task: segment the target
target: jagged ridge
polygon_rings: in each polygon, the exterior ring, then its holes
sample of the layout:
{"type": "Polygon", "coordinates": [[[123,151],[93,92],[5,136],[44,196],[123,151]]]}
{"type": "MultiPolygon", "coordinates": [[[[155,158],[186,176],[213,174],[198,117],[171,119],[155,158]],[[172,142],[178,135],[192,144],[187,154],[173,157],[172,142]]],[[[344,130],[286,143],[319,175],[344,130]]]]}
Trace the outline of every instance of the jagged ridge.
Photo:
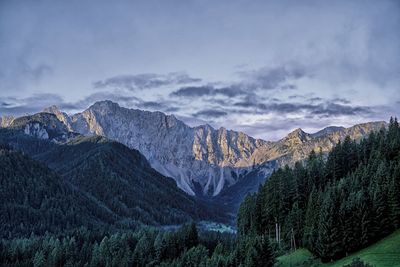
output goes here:
{"type": "Polygon", "coordinates": [[[270,142],[253,138],[243,133],[229,130],[223,128],[215,129],[208,125],[203,125],[196,127],[190,127],[172,115],[166,115],[160,112],[153,112],[124,108],[110,101],[102,101],[96,103],[81,113],[70,116],[53,107],[45,110],[56,115],[69,129],[84,135],[102,135],[138,150],[148,159],[153,168],[167,176],[173,177],[180,188],[190,194],[218,195],[225,188],[232,186],[256,168],[265,175],[271,172],[274,167],[284,164],[291,164],[298,160],[304,159],[312,150],[327,152],[340,140],[347,135],[354,139],[361,138],[373,130],[378,130],[386,125],[384,121],[357,125],[349,128],[337,127],[328,127],[314,134],[309,134],[297,129],[284,138],[276,142],[270,142]]]}

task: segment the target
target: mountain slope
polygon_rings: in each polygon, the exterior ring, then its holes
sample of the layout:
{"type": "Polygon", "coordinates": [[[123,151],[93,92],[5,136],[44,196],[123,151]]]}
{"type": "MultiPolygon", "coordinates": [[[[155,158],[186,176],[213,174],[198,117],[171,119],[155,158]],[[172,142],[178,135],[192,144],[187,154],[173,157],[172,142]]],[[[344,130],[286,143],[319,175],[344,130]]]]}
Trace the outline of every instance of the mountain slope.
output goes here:
{"type": "Polygon", "coordinates": [[[140,153],[121,144],[99,136],[79,137],[34,157],[43,162],[77,187],[92,195],[115,213],[124,218],[133,218],[148,224],[167,224],[180,223],[194,219],[201,215],[205,216],[205,211],[200,209],[194,199],[188,196],[177,187],[173,179],[165,177],[154,170],[140,153]]]}
{"type": "Polygon", "coordinates": [[[12,148],[20,151],[45,164],[62,176],[64,181],[115,216],[114,222],[123,225],[142,223],[151,224],[172,224],[185,222],[189,220],[201,218],[208,219],[208,214],[212,213],[212,209],[207,210],[204,203],[200,203],[179,189],[173,179],[165,177],[154,170],[140,153],[114,141],[99,136],[83,137],[70,132],[64,126],[53,114],[40,113],[33,116],[14,121],[12,127],[5,129],[0,129],[0,142],[8,144],[12,148]],[[44,122],[49,119],[56,125],[60,124],[64,127],[51,127],[44,122]],[[33,124],[39,125],[34,131],[25,131],[33,124]],[[50,134],[38,135],[37,130],[50,134]],[[60,140],[60,133],[67,137],[60,140]]]}
{"type": "Polygon", "coordinates": [[[224,129],[225,128],[215,129],[208,125],[203,125],[191,128],[171,115],[166,115],[160,112],[153,112],[124,108],[110,101],[102,101],[96,103],[81,113],[75,114],[70,117],[53,106],[45,111],[53,113],[66,124],[67,128],[85,135],[95,134],[105,136],[138,150],[148,159],[153,168],[163,174],[174,178],[180,188],[192,195],[216,196],[224,189],[228,188],[240,181],[257,167],[261,175],[267,175],[272,172],[271,166],[289,164],[305,158],[311,150],[327,152],[340,140],[348,134],[354,139],[358,139],[385,125],[384,121],[355,126],[347,129],[340,127],[329,127],[315,134],[308,134],[299,129],[290,134],[285,138],[276,142],[270,142],[253,138],[243,133],[224,129]]]}
{"type": "Polygon", "coordinates": [[[113,223],[117,217],[113,214],[95,204],[53,172],[43,165],[17,152],[9,150],[9,149],[1,145],[0,150],[0,212],[2,215],[0,219],[0,229],[1,237],[20,235],[28,235],[32,232],[38,234],[42,234],[47,231],[51,232],[62,229],[67,229],[82,226],[93,227],[113,223]]]}

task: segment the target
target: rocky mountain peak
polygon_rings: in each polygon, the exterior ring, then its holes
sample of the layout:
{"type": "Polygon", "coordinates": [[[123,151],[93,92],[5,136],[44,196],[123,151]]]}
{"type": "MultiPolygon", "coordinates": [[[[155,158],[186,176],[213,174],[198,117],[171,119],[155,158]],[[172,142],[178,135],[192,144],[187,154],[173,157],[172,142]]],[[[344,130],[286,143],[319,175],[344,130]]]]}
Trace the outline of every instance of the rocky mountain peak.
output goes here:
{"type": "Polygon", "coordinates": [[[296,135],[297,136],[306,134],[301,128],[297,128],[288,134],[289,136],[294,135],[296,135]]]}
{"type": "Polygon", "coordinates": [[[89,109],[93,109],[107,111],[111,111],[120,108],[119,104],[109,100],[105,100],[103,101],[99,101],[95,102],[92,106],[89,107],[89,109]]]}
{"type": "Polygon", "coordinates": [[[67,127],[68,131],[73,131],[71,124],[71,120],[69,116],[65,113],[60,110],[58,106],[54,105],[48,107],[43,110],[43,112],[53,114],[56,116],[59,121],[60,121],[67,127]]]}
{"type": "Polygon", "coordinates": [[[325,136],[332,133],[341,131],[345,130],[345,127],[333,126],[329,126],[317,132],[312,134],[312,137],[316,138],[320,137],[325,136]]]}
{"type": "Polygon", "coordinates": [[[295,143],[302,143],[307,141],[311,138],[309,134],[305,132],[300,128],[297,128],[287,135],[287,137],[285,137],[285,140],[288,141],[295,143]]]}
{"type": "Polygon", "coordinates": [[[209,124],[204,124],[194,127],[196,129],[206,131],[214,130],[214,128],[209,124]]]}
{"type": "Polygon", "coordinates": [[[53,114],[62,113],[58,106],[54,105],[53,105],[49,107],[48,107],[43,110],[43,112],[51,113],[53,114]]]}

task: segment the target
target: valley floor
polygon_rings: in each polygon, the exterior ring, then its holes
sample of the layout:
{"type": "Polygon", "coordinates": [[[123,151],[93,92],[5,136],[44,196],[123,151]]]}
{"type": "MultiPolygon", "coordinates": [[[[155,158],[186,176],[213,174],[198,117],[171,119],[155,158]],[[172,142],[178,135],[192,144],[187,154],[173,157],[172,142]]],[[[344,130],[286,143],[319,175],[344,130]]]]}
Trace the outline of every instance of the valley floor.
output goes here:
{"type": "Polygon", "coordinates": [[[393,267],[400,266],[400,230],[399,230],[389,236],[370,246],[337,261],[330,263],[322,264],[319,259],[316,259],[307,249],[300,249],[290,254],[279,257],[276,265],[277,267],[306,266],[338,267],[351,263],[353,259],[358,257],[363,261],[375,267],[393,267]]]}

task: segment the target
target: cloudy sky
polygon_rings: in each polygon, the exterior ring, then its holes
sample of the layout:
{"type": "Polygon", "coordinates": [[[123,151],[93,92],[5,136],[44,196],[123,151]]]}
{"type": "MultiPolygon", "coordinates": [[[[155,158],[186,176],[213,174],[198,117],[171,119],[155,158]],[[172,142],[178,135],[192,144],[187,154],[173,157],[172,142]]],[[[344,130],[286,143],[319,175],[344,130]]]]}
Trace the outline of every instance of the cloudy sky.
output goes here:
{"type": "Polygon", "coordinates": [[[400,0],[348,1],[209,1],[205,0],[87,1],[43,1],[1,0],[0,8],[0,115],[35,113],[50,105],[56,104],[69,113],[83,110],[96,101],[107,99],[118,102],[121,106],[151,110],[158,110],[175,115],[192,126],[204,123],[242,131],[254,136],[270,140],[280,138],[292,129],[300,127],[310,132],[329,125],[347,126],[366,121],[387,119],[400,114],[400,0]]]}

